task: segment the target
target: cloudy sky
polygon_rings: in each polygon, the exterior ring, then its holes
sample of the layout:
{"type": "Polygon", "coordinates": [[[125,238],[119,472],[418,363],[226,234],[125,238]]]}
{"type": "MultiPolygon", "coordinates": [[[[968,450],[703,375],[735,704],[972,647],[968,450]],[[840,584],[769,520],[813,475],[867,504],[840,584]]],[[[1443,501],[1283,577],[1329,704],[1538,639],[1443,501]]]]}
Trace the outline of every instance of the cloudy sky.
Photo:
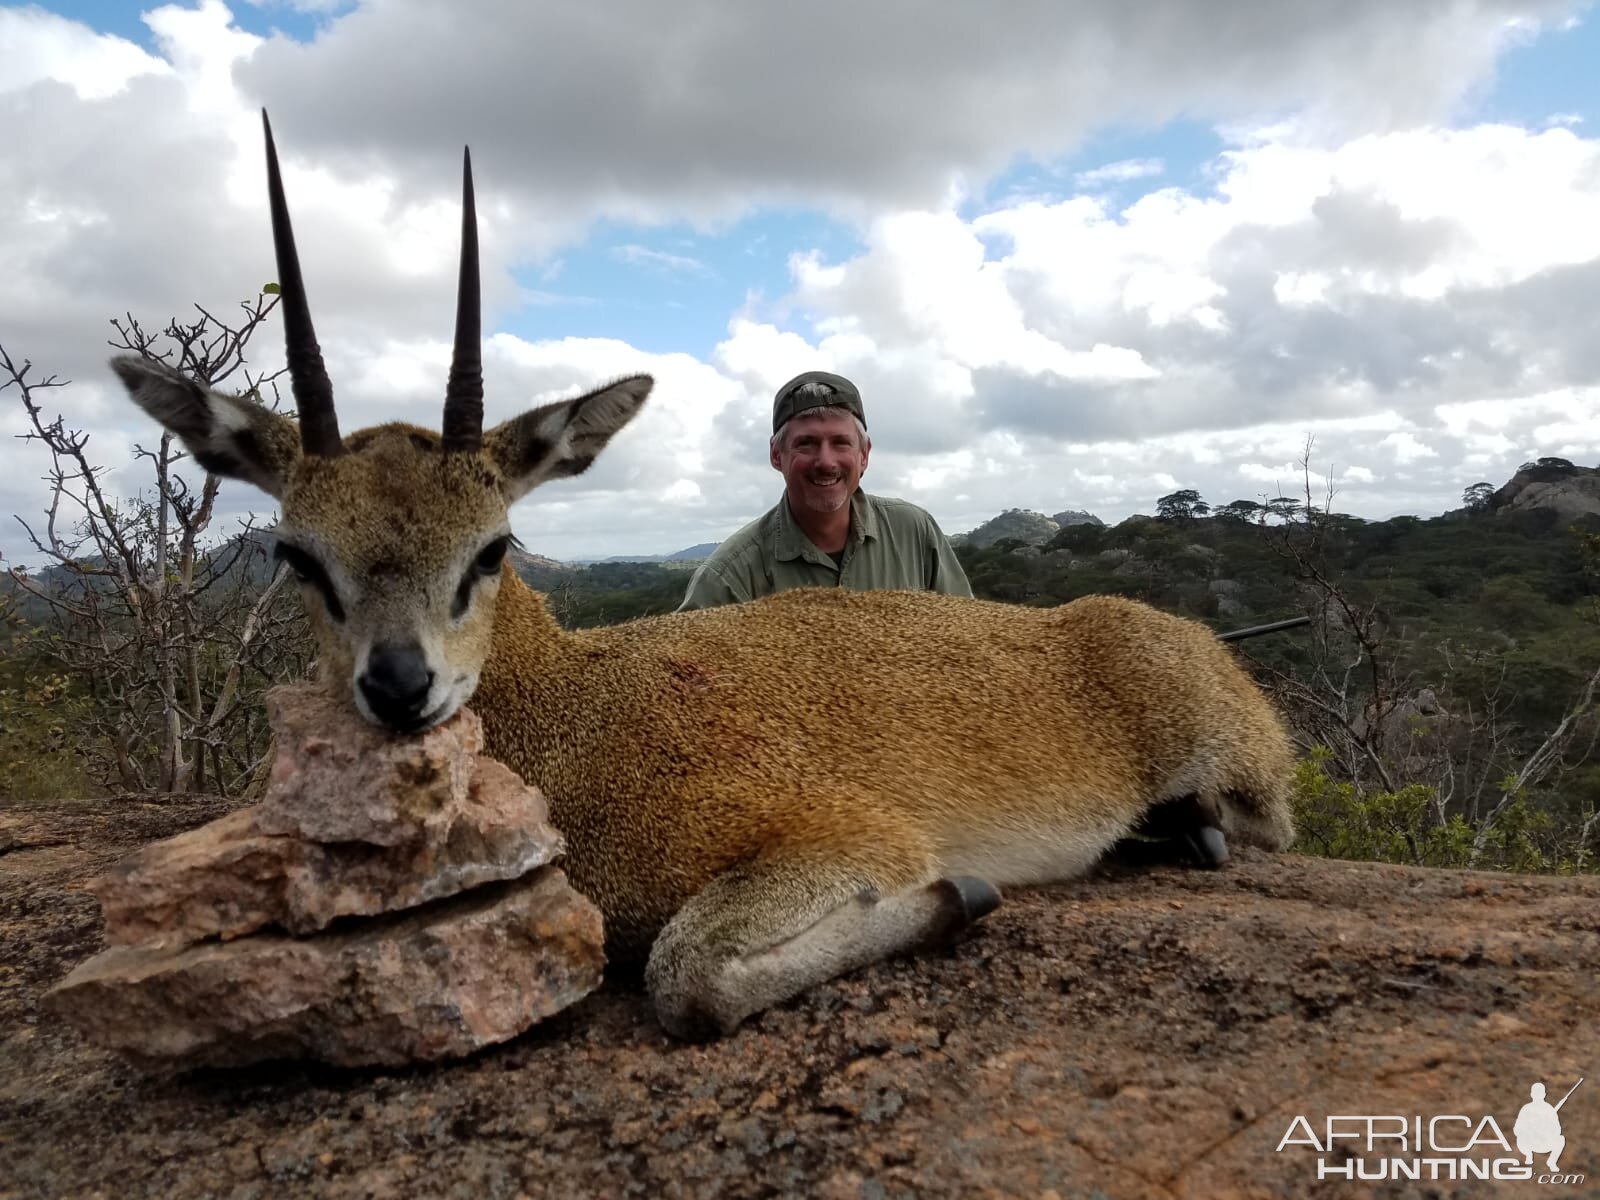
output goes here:
{"type": "MultiPolygon", "coordinates": [[[[273,278],[258,110],[271,111],[316,321],[347,430],[386,419],[438,425],[453,317],[461,145],[473,150],[483,244],[489,421],[641,369],[658,378],[653,400],[586,475],[533,492],[513,519],[529,549],[559,558],[667,551],[723,537],[776,501],[782,481],[765,463],[773,388],[801,369],[836,369],[861,384],[875,445],[867,488],[919,501],[952,533],[1010,507],[1087,509],[1115,521],[1184,486],[1217,503],[1294,492],[1307,436],[1343,510],[1374,518],[1454,508],[1467,484],[1502,481],[1531,456],[1600,457],[1600,9],[1570,0],[1089,0],[1076,4],[813,0],[809,4],[390,0],[140,4],[65,1],[0,9],[0,347],[72,382],[51,395],[125,492],[142,484],[130,452],[155,437],[106,369],[108,318],[130,312],[150,326],[199,304],[224,312],[273,278]]],[[[11,442],[0,478],[0,549],[11,563],[35,561],[12,515],[42,512],[41,459],[11,442]]],[[[228,517],[273,511],[264,494],[231,482],[222,495],[228,517]]],[[[253,345],[252,368],[271,369],[282,356],[276,323],[253,345]]],[[[0,393],[0,433],[25,426],[15,391],[0,393]]]]}

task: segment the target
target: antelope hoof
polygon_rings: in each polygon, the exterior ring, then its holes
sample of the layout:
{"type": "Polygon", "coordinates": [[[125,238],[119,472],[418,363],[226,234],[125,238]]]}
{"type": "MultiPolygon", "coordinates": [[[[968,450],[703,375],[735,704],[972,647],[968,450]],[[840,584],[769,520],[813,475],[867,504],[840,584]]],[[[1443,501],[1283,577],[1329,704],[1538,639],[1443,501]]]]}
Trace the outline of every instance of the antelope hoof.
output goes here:
{"type": "Polygon", "coordinates": [[[1184,839],[1199,866],[1211,869],[1219,868],[1227,863],[1230,857],[1225,836],[1221,830],[1214,826],[1204,825],[1186,835],[1184,839]]]}
{"type": "Polygon", "coordinates": [[[940,880],[939,884],[945,892],[952,909],[952,921],[946,933],[953,933],[972,924],[998,907],[1002,898],[998,889],[984,879],[971,876],[962,876],[940,880]]]}

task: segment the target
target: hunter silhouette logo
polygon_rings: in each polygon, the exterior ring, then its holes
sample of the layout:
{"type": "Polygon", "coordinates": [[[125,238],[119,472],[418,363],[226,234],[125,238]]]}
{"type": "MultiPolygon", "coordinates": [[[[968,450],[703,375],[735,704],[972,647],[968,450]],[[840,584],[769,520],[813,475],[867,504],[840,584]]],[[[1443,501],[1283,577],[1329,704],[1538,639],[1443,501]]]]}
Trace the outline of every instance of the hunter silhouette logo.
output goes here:
{"type": "Polygon", "coordinates": [[[1575,1186],[1585,1183],[1584,1173],[1560,1173],[1560,1159],[1567,1146],[1559,1112],[1585,1080],[1580,1077],[1553,1106],[1546,1100],[1546,1084],[1536,1081],[1529,1089],[1529,1099],[1519,1110],[1508,1139],[1494,1115],[1327,1115],[1319,1132],[1304,1115],[1292,1119],[1277,1148],[1280,1153],[1294,1146],[1315,1151],[1317,1178],[1369,1181],[1402,1180],[1497,1180],[1575,1186]],[[1544,1157],[1542,1168],[1535,1166],[1535,1157],[1544,1157]]]}
{"type": "Polygon", "coordinates": [[[1543,1082],[1535,1082],[1530,1089],[1530,1101],[1521,1108],[1513,1128],[1518,1150],[1524,1154],[1526,1162],[1531,1165],[1535,1154],[1547,1154],[1547,1170],[1552,1173],[1558,1170],[1558,1160],[1565,1145],[1558,1112],[1583,1081],[1581,1077],[1554,1107],[1545,1101],[1546,1090],[1543,1082]]]}

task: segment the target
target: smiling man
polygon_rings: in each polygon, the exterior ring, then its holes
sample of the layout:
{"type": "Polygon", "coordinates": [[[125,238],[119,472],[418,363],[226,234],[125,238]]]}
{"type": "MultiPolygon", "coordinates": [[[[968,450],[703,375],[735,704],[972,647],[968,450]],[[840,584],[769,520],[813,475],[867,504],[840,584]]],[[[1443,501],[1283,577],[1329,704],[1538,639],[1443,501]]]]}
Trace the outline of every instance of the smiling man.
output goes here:
{"type": "Polygon", "coordinates": [[[746,601],[775,592],[807,586],[925,590],[970,597],[969,583],[948,541],[930,514],[907,501],[870,496],[858,487],[872,450],[859,391],[847,378],[815,370],[790,379],[775,395],[769,462],[785,479],[785,495],[774,508],[730,537],[694,573],[679,611],[746,601]]]}

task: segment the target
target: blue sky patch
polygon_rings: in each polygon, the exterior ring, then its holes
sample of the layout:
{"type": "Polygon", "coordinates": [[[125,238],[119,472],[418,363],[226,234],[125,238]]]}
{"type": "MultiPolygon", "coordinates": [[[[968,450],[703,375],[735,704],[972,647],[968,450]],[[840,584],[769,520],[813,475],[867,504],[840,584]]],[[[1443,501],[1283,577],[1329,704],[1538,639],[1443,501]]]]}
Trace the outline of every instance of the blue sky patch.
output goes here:
{"type": "Polygon", "coordinates": [[[1593,8],[1569,28],[1546,31],[1506,50],[1497,62],[1494,80],[1481,95],[1470,100],[1460,119],[1463,123],[1504,122],[1539,128],[1555,118],[1593,112],[1600,103],[1600,17],[1593,8]]]}
{"type": "Polygon", "coordinates": [[[764,210],[711,235],[684,223],[643,229],[613,222],[598,222],[581,244],[568,247],[548,262],[517,271],[514,276],[533,300],[498,323],[498,328],[530,340],[563,337],[615,337],[651,353],[686,352],[705,359],[726,334],[730,313],[741,312],[792,329],[779,303],[791,288],[790,255],[815,250],[831,263],[860,253],[865,246],[849,227],[811,212],[764,210]]]}
{"type": "MultiPolygon", "coordinates": [[[[157,42],[141,15],[159,6],[127,0],[50,0],[40,6],[59,15],[81,22],[100,32],[118,35],[152,53],[157,53],[157,42]]],[[[302,12],[284,2],[256,4],[237,1],[229,5],[235,27],[265,37],[277,31],[301,42],[312,40],[318,30],[343,12],[356,7],[354,0],[325,12],[302,12]]]]}

